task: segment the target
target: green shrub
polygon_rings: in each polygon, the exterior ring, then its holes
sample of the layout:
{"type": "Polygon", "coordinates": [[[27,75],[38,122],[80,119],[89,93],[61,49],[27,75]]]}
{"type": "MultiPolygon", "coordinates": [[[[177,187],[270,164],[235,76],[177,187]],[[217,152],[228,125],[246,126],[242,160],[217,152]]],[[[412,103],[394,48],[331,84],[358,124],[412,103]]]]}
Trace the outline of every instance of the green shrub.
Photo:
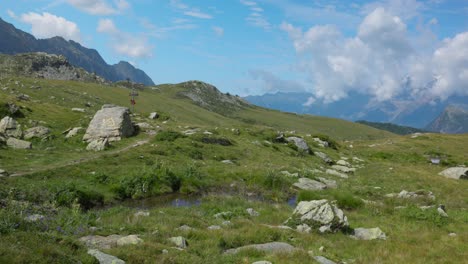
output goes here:
{"type": "Polygon", "coordinates": [[[15,211],[9,210],[5,208],[0,208],[0,234],[4,235],[10,233],[14,231],[18,228],[21,222],[21,218],[19,216],[15,211]]]}
{"type": "Polygon", "coordinates": [[[108,175],[102,172],[98,172],[94,174],[94,179],[97,183],[104,184],[109,183],[110,178],[109,177],[108,175]]]}
{"type": "Polygon", "coordinates": [[[179,191],[182,185],[182,178],[177,175],[169,169],[165,167],[161,169],[160,178],[170,187],[173,192],[175,192],[179,191]]]}
{"type": "Polygon", "coordinates": [[[70,207],[73,203],[77,202],[83,209],[87,210],[98,205],[102,205],[104,200],[104,196],[96,191],[90,190],[77,189],[74,185],[70,185],[60,189],[56,191],[54,197],[54,201],[60,206],[70,207]]]}
{"type": "Polygon", "coordinates": [[[364,205],[363,201],[359,198],[356,197],[351,193],[347,191],[341,191],[335,190],[331,193],[333,197],[337,202],[338,207],[342,208],[343,209],[349,209],[347,210],[356,209],[361,207],[364,205]]]}
{"type": "Polygon", "coordinates": [[[449,220],[447,217],[444,217],[439,214],[435,208],[424,210],[415,205],[412,205],[407,207],[400,210],[399,211],[402,216],[408,219],[416,221],[420,221],[427,222],[439,227],[443,226],[448,224],[449,220]]]}
{"type": "Polygon", "coordinates": [[[312,136],[312,137],[319,138],[320,140],[328,142],[329,147],[333,149],[338,150],[338,148],[341,146],[338,143],[327,135],[319,134],[317,134],[312,136]]]}
{"type": "Polygon", "coordinates": [[[318,200],[323,199],[323,195],[315,191],[302,190],[298,192],[297,199],[297,203],[301,202],[302,201],[307,201],[318,200]]]}
{"type": "Polygon", "coordinates": [[[181,138],[185,137],[185,136],[178,132],[174,131],[162,131],[158,133],[155,138],[156,141],[165,141],[172,142],[179,138],[181,138]]]}
{"type": "Polygon", "coordinates": [[[196,149],[190,149],[188,152],[188,156],[192,158],[193,159],[199,160],[203,160],[203,156],[202,152],[196,149]]]}
{"type": "Polygon", "coordinates": [[[275,190],[284,190],[288,188],[289,188],[290,184],[288,180],[279,173],[272,171],[268,171],[265,177],[264,182],[264,186],[265,186],[270,189],[275,190]]]}
{"type": "Polygon", "coordinates": [[[223,137],[209,137],[205,136],[201,138],[201,142],[205,143],[206,144],[215,144],[223,146],[230,146],[234,144],[228,139],[223,137]]]}
{"type": "Polygon", "coordinates": [[[156,174],[157,173],[145,171],[140,171],[131,176],[128,176],[122,179],[118,185],[114,189],[114,191],[120,199],[130,198],[135,199],[146,197],[150,196],[155,191],[156,184],[159,180],[156,174]]]}

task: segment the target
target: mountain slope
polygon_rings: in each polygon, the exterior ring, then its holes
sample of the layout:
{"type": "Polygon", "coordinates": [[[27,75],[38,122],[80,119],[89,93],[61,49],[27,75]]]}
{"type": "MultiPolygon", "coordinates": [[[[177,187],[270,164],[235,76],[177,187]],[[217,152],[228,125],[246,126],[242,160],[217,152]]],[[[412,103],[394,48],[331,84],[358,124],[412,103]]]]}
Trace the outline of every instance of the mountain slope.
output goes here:
{"type": "Polygon", "coordinates": [[[427,130],[437,132],[454,134],[463,133],[468,133],[468,105],[451,105],[446,107],[444,111],[434,120],[426,127],[427,130]]]}
{"type": "Polygon", "coordinates": [[[65,56],[71,64],[83,68],[91,73],[95,73],[110,81],[117,81],[129,79],[134,82],[142,83],[146,85],[154,85],[154,81],[142,71],[133,67],[130,63],[121,62],[115,65],[108,65],[96,50],[84,47],[78,43],[71,40],[67,41],[61,37],[55,37],[47,39],[38,39],[27,33],[15,28],[13,25],[6,22],[0,18],[0,53],[10,54],[14,54],[32,52],[43,52],[65,56]]]}
{"type": "Polygon", "coordinates": [[[402,135],[406,135],[415,133],[419,133],[428,132],[424,130],[411,127],[403,126],[395,125],[397,124],[388,123],[370,122],[362,120],[359,120],[355,122],[358,123],[369,126],[379,129],[391,132],[397,134],[402,135]]]}

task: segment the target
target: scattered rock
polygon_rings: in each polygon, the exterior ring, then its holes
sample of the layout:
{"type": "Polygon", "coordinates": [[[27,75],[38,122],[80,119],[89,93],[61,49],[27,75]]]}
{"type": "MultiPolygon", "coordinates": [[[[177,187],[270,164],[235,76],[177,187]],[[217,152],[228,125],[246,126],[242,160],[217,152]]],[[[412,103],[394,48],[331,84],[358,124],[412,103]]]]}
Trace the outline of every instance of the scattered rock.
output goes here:
{"type": "Polygon", "coordinates": [[[7,137],[21,138],[23,134],[21,128],[21,126],[12,118],[8,116],[6,116],[1,120],[0,121],[0,134],[2,134],[6,136],[7,137]]]}
{"type": "Polygon", "coordinates": [[[70,129],[67,133],[65,137],[66,138],[70,138],[75,136],[79,134],[78,133],[82,131],[84,129],[81,127],[77,127],[70,129]]]}
{"type": "Polygon", "coordinates": [[[28,101],[30,100],[30,96],[26,94],[19,94],[17,97],[18,100],[23,101],[28,101]]]}
{"type": "Polygon", "coordinates": [[[291,173],[287,171],[281,171],[280,173],[288,177],[292,177],[296,178],[299,177],[299,173],[295,172],[297,173],[291,173]]]}
{"type": "Polygon", "coordinates": [[[83,138],[84,141],[89,142],[106,138],[110,141],[118,141],[125,137],[129,137],[133,135],[135,131],[132,123],[130,117],[130,112],[128,108],[115,106],[111,105],[104,105],[101,110],[96,113],[91,121],[83,138]]]}
{"type": "Polygon", "coordinates": [[[330,260],[322,256],[315,256],[313,257],[318,263],[323,264],[336,264],[336,262],[330,260]]]}
{"type": "Polygon", "coordinates": [[[85,105],[87,107],[92,107],[93,105],[92,106],[91,102],[86,102],[85,105]]]}
{"type": "Polygon", "coordinates": [[[27,139],[37,138],[41,138],[49,134],[50,133],[50,129],[46,127],[42,126],[38,126],[26,130],[25,133],[24,138],[27,139]]]}
{"type": "Polygon", "coordinates": [[[222,229],[221,226],[217,225],[214,225],[210,226],[206,229],[211,230],[218,230],[222,229]]]}
{"type": "Polygon", "coordinates": [[[139,217],[146,217],[150,216],[150,212],[146,211],[139,211],[135,213],[134,216],[139,217]]]}
{"type": "Polygon", "coordinates": [[[30,215],[24,218],[25,221],[30,222],[35,222],[40,221],[46,218],[45,217],[45,216],[38,214],[32,214],[34,215],[30,215]]]}
{"type": "Polygon", "coordinates": [[[439,207],[437,209],[438,214],[443,217],[448,217],[448,214],[446,213],[445,206],[443,205],[439,205],[439,207]]]}
{"type": "Polygon", "coordinates": [[[271,243],[259,244],[255,244],[244,246],[237,248],[227,250],[223,253],[228,254],[236,254],[241,251],[244,250],[252,250],[252,249],[260,251],[266,253],[270,254],[277,253],[291,253],[297,250],[294,247],[289,244],[282,242],[269,242],[271,243]]]}
{"type": "Polygon", "coordinates": [[[85,243],[88,248],[110,249],[110,248],[118,246],[134,245],[144,242],[136,235],[123,236],[119,235],[110,235],[106,237],[102,236],[97,236],[92,235],[90,236],[86,236],[79,239],[81,242],[85,243]]]}
{"type": "Polygon", "coordinates": [[[356,169],[354,168],[350,168],[345,166],[339,165],[332,165],[332,169],[333,169],[340,172],[347,173],[351,173],[355,172],[356,169]]]}
{"type": "Polygon", "coordinates": [[[335,163],[338,165],[350,167],[351,165],[350,163],[344,160],[339,160],[335,163]]]}
{"type": "Polygon", "coordinates": [[[371,240],[380,239],[384,240],[386,239],[386,235],[382,231],[380,228],[376,227],[377,228],[358,228],[354,229],[354,233],[351,237],[358,240],[371,240]]]}
{"type": "Polygon", "coordinates": [[[95,249],[89,249],[87,253],[92,256],[96,258],[100,264],[125,264],[125,261],[122,260],[114,256],[107,254],[95,249]]]}
{"type": "Polygon", "coordinates": [[[326,170],[326,174],[327,174],[335,176],[339,176],[338,177],[347,179],[348,177],[349,176],[345,174],[337,171],[336,170],[328,169],[326,170]]]}
{"type": "Polygon", "coordinates": [[[423,135],[422,133],[416,132],[418,133],[414,133],[409,137],[413,138],[417,138],[423,135]]]}
{"type": "Polygon", "coordinates": [[[86,148],[86,150],[91,151],[102,151],[106,149],[109,145],[109,140],[106,138],[102,139],[96,139],[91,141],[86,148]]]}
{"type": "Polygon", "coordinates": [[[218,218],[216,219],[222,218],[224,219],[229,218],[233,216],[233,213],[229,211],[225,211],[227,212],[221,212],[214,215],[214,218],[218,218]]]}
{"type": "Polygon", "coordinates": [[[149,119],[151,119],[153,120],[159,118],[159,114],[156,112],[152,112],[151,114],[150,112],[149,119]]]}
{"type": "Polygon", "coordinates": [[[9,138],[8,138],[6,143],[8,147],[10,147],[14,149],[31,149],[32,147],[32,143],[27,141],[21,140],[11,137],[9,138]]]}
{"type": "Polygon", "coordinates": [[[315,151],[314,154],[316,156],[323,160],[324,162],[330,165],[334,163],[332,159],[326,154],[321,152],[315,151]]]}
{"type": "Polygon", "coordinates": [[[252,208],[247,208],[246,211],[250,216],[255,217],[259,216],[260,214],[252,208]]]}
{"type": "Polygon", "coordinates": [[[192,129],[186,130],[182,132],[184,135],[188,136],[196,134],[199,130],[197,127],[196,129],[192,129]]]}
{"type": "Polygon", "coordinates": [[[230,165],[234,164],[234,162],[230,160],[222,160],[221,163],[226,164],[232,164],[230,165]]]}
{"type": "Polygon", "coordinates": [[[163,249],[162,252],[162,254],[167,254],[170,252],[166,249],[163,249]]]}
{"type": "Polygon", "coordinates": [[[298,182],[294,183],[293,186],[303,190],[323,190],[327,188],[327,187],[328,186],[321,182],[309,179],[310,178],[300,178],[298,182]]]}
{"type": "Polygon", "coordinates": [[[5,177],[9,176],[8,172],[2,169],[0,169],[0,177],[5,177]]]}
{"type": "Polygon", "coordinates": [[[435,196],[432,192],[423,190],[419,190],[414,192],[410,192],[405,190],[402,190],[401,192],[397,194],[395,193],[386,194],[385,196],[389,198],[396,198],[407,199],[424,198],[428,198],[432,200],[435,200],[435,196]]]}
{"type": "Polygon", "coordinates": [[[329,143],[326,141],[324,141],[319,138],[314,137],[313,140],[318,143],[319,146],[322,147],[329,147],[329,143]]]}
{"type": "Polygon", "coordinates": [[[224,226],[228,226],[232,225],[232,222],[230,221],[223,221],[222,224],[224,226]]]}
{"type": "MultiPolygon", "coordinates": [[[[468,180],[468,168],[466,167],[451,167],[439,173],[439,175],[443,176],[447,178],[454,179],[463,179],[468,180]]],[[[1,133],[1,129],[0,131],[1,133]]]]}
{"type": "Polygon", "coordinates": [[[20,108],[20,107],[13,103],[7,103],[8,109],[8,113],[13,116],[21,115],[20,108]]]}
{"type": "Polygon", "coordinates": [[[85,113],[87,111],[85,109],[81,108],[73,108],[71,109],[74,113],[75,112],[85,113]]]}
{"type": "Polygon", "coordinates": [[[189,231],[193,230],[193,228],[187,225],[183,225],[179,227],[178,226],[177,230],[184,231],[189,231]]]}
{"type": "Polygon", "coordinates": [[[142,123],[137,123],[136,125],[140,130],[144,130],[151,129],[152,127],[151,125],[145,122],[140,122],[142,123]]]}
{"type": "Polygon", "coordinates": [[[304,139],[297,137],[289,137],[285,139],[289,142],[290,142],[294,143],[297,148],[302,151],[309,152],[309,147],[304,139]]]}
{"type": "Polygon", "coordinates": [[[327,179],[322,177],[317,177],[317,180],[321,182],[327,186],[327,188],[332,189],[337,188],[337,182],[334,180],[327,179]]]}
{"type": "Polygon", "coordinates": [[[324,228],[329,227],[331,232],[335,232],[342,229],[348,228],[349,225],[347,219],[342,210],[337,207],[334,202],[330,202],[325,199],[320,200],[306,201],[301,201],[296,207],[294,211],[292,216],[286,222],[298,223],[306,224],[313,227],[317,226],[321,227],[325,226],[324,228]]]}
{"type": "Polygon", "coordinates": [[[268,261],[262,260],[263,261],[258,261],[251,263],[254,264],[272,264],[272,263],[268,261]]]}
{"type": "Polygon", "coordinates": [[[175,246],[179,248],[184,249],[188,247],[188,243],[184,237],[180,236],[176,237],[172,237],[169,239],[175,246]]]}
{"type": "Polygon", "coordinates": [[[448,235],[451,237],[455,237],[458,235],[455,233],[449,233],[448,235]]]}

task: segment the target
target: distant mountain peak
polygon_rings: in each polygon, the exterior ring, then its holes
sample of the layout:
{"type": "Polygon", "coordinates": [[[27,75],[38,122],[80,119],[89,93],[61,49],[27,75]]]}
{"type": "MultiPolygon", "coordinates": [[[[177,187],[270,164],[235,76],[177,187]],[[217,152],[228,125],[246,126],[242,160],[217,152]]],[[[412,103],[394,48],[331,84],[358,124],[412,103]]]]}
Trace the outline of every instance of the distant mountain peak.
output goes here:
{"type": "Polygon", "coordinates": [[[58,36],[46,39],[37,39],[33,36],[16,28],[11,24],[5,21],[0,18],[0,53],[8,54],[12,55],[21,53],[38,52],[45,52],[51,54],[57,54],[65,56],[71,64],[82,68],[91,73],[95,73],[110,81],[114,82],[124,80],[128,78],[135,82],[147,85],[154,85],[152,79],[143,71],[136,68],[128,62],[124,62],[114,65],[108,65],[96,50],[84,47],[79,43],[72,40],[66,40],[62,37],[58,36]]]}
{"type": "Polygon", "coordinates": [[[448,105],[441,114],[426,127],[427,130],[444,133],[468,133],[468,105],[458,104],[454,104],[452,105],[448,105]]]}

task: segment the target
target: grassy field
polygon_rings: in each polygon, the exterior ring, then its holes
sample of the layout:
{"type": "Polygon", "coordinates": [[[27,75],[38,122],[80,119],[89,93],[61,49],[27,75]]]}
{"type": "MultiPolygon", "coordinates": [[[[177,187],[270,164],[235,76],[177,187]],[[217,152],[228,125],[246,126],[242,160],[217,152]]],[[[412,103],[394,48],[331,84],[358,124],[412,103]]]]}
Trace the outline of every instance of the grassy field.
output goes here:
{"type": "Polygon", "coordinates": [[[315,263],[308,250],[337,262],[360,263],[464,263],[468,257],[468,181],[446,179],[437,174],[445,168],[460,164],[468,165],[468,135],[425,134],[417,138],[396,135],[338,119],[290,114],[251,106],[230,113],[209,111],[180,96],[180,92],[190,89],[181,85],[161,85],[140,91],[133,119],[137,122],[148,122],[159,132],[155,137],[143,133],[114,144],[110,149],[99,153],[86,152],[80,136],[66,141],[62,132],[70,127],[86,127],[94,113],[105,103],[129,105],[129,89],[88,83],[12,78],[0,79],[0,103],[13,102],[23,107],[24,118],[17,119],[25,127],[32,127],[29,120],[44,121],[55,137],[48,141],[34,140],[32,150],[13,150],[0,147],[0,168],[23,176],[0,178],[0,263],[97,263],[77,239],[87,235],[136,234],[145,241],[141,244],[102,250],[131,263],[251,263],[258,260],[268,260],[274,263],[315,263]],[[353,240],[345,233],[323,234],[316,232],[308,234],[268,227],[268,225],[282,225],[295,208],[287,203],[293,196],[298,200],[325,199],[336,200],[347,216],[351,227],[380,227],[387,235],[387,240],[363,241],[353,240]],[[326,153],[336,161],[342,157],[364,159],[363,166],[346,180],[323,173],[328,167],[320,158],[299,151],[287,144],[273,142],[279,132],[303,137],[311,148],[326,153]],[[274,241],[287,242],[301,250],[293,254],[265,254],[251,250],[235,255],[224,255],[224,250],[254,243],[264,243],[274,241]],[[338,181],[338,189],[318,191],[299,191],[291,186],[297,180],[284,175],[281,170],[311,178],[321,176],[338,181]],[[421,190],[432,191],[436,199],[407,199],[387,198],[385,194],[421,190]],[[156,202],[169,195],[199,199],[194,206],[180,207],[156,202]],[[311,137],[317,134],[327,135],[338,144],[337,149],[319,147],[311,137]],[[183,251],[175,250],[167,239],[180,235],[188,239],[189,247],[183,251]],[[449,218],[440,217],[435,208],[422,211],[419,206],[446,205],[449,218]],[[32,214],[44,214],[45,220],[32,223],[23,218],[32,214]],[[148,216],[134,216],[142,204],[147,204],[148,216]],[[442,156],[442,165],[431,165],[428,159],[433,156],[442,156]],[[233,212],[227,219],[217,219],[212,215],[227,211],[233,212]],[[149,120],[145,117],[154,110],[161,114],[161,119],[149,120]],[[28,101],[17,101],[16,96],[22,92],[32,98],[28,101]],[[261,214],[255,218],[246,213],[246,208],[253,208],[261,214]],[[182,132],[189,129],[199,129],[195,135],[185,136],[182,132]],[[85,108],[85,113],[71,112],[72,107],[85,108]],[[146,139],[146,144],[133,148],[127,147],[146,139]],[[210,225],[221,225],[221,230],[207,230],[210,225]],[[193,227],[191,231],[177,230],[182,225],[193,227]],[[222,225],[225,220],[231,221],[230,225],[222,225]],[[222,145],[216,142],[230,142],[222,145]]]}

